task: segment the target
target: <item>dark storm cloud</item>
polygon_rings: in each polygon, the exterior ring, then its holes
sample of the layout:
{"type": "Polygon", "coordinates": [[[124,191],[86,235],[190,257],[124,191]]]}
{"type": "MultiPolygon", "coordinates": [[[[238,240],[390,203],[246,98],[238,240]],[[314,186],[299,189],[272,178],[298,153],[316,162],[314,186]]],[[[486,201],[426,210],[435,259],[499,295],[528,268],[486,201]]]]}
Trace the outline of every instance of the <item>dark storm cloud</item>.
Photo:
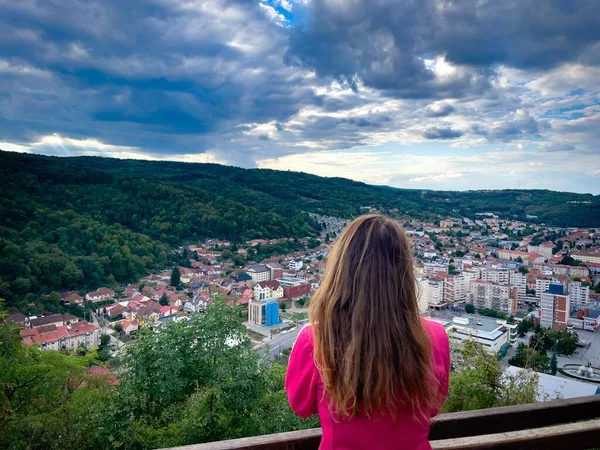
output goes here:
{"type": "Polygon", "coordinates": [[[169,152],[200,151],[215,144],[208,136],[242,123],[276,120],[284,121],[301,106],[318,102],[311,85],[301,75],[286,68],[282,61],[285,33],[261,11],[257,2],[220,0],[182,2],[174,0],[149,0],[132,4],[116,1],[64,0],[50,3],[25,0],[17,2],[0,0],[0,62],[8,67],[0,70],[0,141],[27,142],[40,135],[59,133],[78,138],[90,136],[119,145],[137,146],[169,152]],[[192,142],[184,136],[197,136],[192,142]]]}
{"type": "Polygon", "coordinates": [[[452,139],[457,138],[462,136],[464,134],[458,130],[454,130],[450,128],[444,128],[432,127],[427,129],[423,135],[427,139],[452,139]]]}
{"type": "Polygon", "coordinates": [[[356,83],[356,77],[369,86],[403,98],[436,97],[458,97],[479,92],[488,87],[489,78],[494,76],[494,67],[501,64],[522,69],[554,67],[562,63],[577,61],[581,58],[597,63],[600,50],[600,2],[596,0],[462,0],[359,0],[344,2],[329,0],[313,0],[310,6],[307,23],[295,28],[291,36],[288,57],[290,61],[314,69],[322,76],[327,75],[356,83]],[[458,74],[442,83],[434,82],[434,74],[427,69],[426,60],[440,54],[451,62],[469,68],[468,74],[458,74]]]}
{"type": "MultiPolygon", "coordinates": [[[[492,142],[505,142],[528,137],[543,138],[550,126],[531,103],[538,100],[523,97],[523,85],[498,88],[500,66],[540,74],[570,61],[588,67],[600,64],[600,0],[461,0],[318,0],[295,2],[287,26],[265,0],[140,0],[132,3],[119,0],[0,0],[0,141],[25,144],[55,133],[74,139],[95,138],[106,144],[137,147],[150,154],[213,152],[227,153],[229,162],[250,165],[258,159],[305,151],[374,145],[394,139],[443,139],[483,137],[492,142]]],[[[552,131],[580,136],[577,149],[596,136],[593,120],[581,120],[567,124],[552,124],[552,131]]],[[[553,82],[561,86],[566,78],[577,90],[582,77],[579,72],[553,82]]],[[[591,71],[582,78],[596,79],[591,71]]]]}

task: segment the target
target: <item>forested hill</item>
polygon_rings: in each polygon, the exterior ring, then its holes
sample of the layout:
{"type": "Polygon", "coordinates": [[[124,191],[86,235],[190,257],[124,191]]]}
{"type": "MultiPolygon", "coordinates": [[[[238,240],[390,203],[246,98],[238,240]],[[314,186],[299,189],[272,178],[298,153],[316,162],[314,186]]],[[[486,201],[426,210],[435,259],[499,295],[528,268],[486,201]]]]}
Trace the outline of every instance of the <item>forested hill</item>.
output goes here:
{"type": "Polygon", "coordinates": [[[62,289],[78,289],[131,280],[167,264],[171,247],[207,237],[223,238],[240,241],[252,238],[301,237],[317,234],[318,227],[305,212],[312,212],[349,218],[361,213],[361,207],[368,206],[398,211],[398,215],[425,218],[462,215],[471,216],[478,212],[494,212],[506,217],[525,219],[526,215],[537,215],[540,222],[558,226],[598,226],[600,222],[600,200],[598,196],[542,191],[494,191],[452,192],[410,190],[371,186],[341,178],[325,178],[301,173],[266,170],[250,170],[212,164],[197,164],[124,160],[93,157],[62,158],[0,152],[0,295],[10,304],[21,304],[36,295],[62,289]]]}

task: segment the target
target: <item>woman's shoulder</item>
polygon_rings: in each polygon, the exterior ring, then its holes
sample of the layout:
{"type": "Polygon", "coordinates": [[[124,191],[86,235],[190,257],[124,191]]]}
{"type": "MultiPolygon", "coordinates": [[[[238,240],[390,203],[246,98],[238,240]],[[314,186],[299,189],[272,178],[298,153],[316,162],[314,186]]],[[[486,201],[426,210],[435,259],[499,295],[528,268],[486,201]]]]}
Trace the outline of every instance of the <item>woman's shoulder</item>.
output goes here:
{"type": "Polygon", "coordinates": [[[312,346],[314,344],[314,340],[313,327],[311,324],[307,324],[302,327],[302,328],[299,333],[297,338],[297,342],[299,341],[307,344],[312,346]]]}
{"type": "Polygon", "coordinates": [[[436,321],[424,318],[422,318],[422,322],[432,342],[439,343],[448,343],[448,336],[445,327],[440,323],[436,321]]]}

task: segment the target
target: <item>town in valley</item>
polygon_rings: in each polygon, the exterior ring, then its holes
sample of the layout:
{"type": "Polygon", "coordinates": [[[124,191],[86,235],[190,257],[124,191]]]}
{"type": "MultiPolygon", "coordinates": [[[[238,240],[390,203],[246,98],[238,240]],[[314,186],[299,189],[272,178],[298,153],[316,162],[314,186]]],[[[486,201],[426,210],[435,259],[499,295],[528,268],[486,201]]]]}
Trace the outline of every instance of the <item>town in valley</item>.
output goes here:
{"type": "MultiPolygon", "coordinates": [[[[600,231],[593,228],[559,228],[505,219],[487,212],[474,218],[448,217],[435,222],[423,222],[413,219],[397,219],[412,241],[419,307],[422,314],[443,324],[455,346],[466,339],[477,341],[490,351],[514,357],[519,343],[525,342],[534,325],[566,336],[576,334],[577,349],[570,352],[572,356],[559,356],[562,364],[576,363],[579,368],[600,366],[600,339],[595,339],[600,321],[600,231]]],[[[21,323],[23,344],[58,350],[94,349],[101,345],[102,334],[110,336],[106,341],[110,358],[118,357],[127,346],[136,344],[135,336],[141,328],[157,329],[167,322],[186,320],[193,314],[201,313],[215,300],[239,307],[253,347],[273,360],[287,356],[301,328],[308,320],[308,304],[312,292],[319,286],[328,252],[348,220],[333,217],[315,216],[323,228],[319,238],[252,240],[240,243],[211,238],[176,249],[180,264],[172,268],[149,274],[138,282],[118,287],[101,286],[90,292],[61,292],[64,305],[74,304],[86,311],[85,320],[68,313],[26,317],[19,313],[12,314],[6,321],[21,323]],[[297,251],[279,255],[278,246],[292,242],[297,251]]],[[[365,212],[380,212],[366,206],[365,212]]]]}

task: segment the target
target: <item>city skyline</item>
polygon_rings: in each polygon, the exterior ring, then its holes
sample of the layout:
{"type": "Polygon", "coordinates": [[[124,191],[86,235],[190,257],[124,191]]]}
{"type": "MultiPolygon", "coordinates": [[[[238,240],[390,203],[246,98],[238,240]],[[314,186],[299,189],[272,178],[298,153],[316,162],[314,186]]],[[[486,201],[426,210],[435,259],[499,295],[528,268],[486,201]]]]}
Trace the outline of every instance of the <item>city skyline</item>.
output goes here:
{"type": "Polygon", "coordinates": [[[44,5],[34,1],[0,2],[0,149],[62,156],[93,155],[110,157],[223,163],[238,166],[300,171],[404,188],[458,190],[521,188],[600,193],[600,159],[597,144],[600,133],[600,30],[600,4],[594,1],[454,2],[443,0],[411,1],[322,0],[198,1],[152,0],[137,2],[134,8],[118,2],[89,2],[67,0],[44,5]]]}

